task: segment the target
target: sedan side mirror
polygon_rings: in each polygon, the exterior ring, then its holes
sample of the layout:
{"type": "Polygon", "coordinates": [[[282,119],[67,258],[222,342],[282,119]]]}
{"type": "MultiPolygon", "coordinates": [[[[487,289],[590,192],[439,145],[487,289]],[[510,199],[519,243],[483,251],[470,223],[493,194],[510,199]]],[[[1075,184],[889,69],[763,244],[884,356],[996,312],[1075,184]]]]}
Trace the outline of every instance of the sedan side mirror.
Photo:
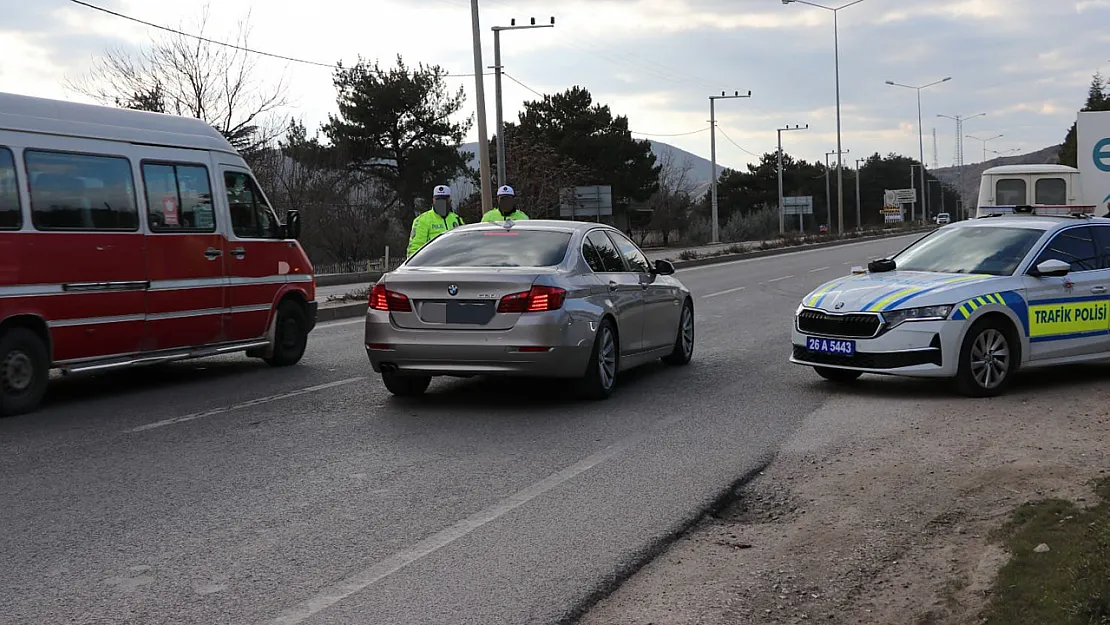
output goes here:
{"type": "Polygon", "coordinates": [[[286,238],[295,239],[299,239],[301,232],[301,219],[298,211],[294,210],[289,210],[287,213],[287,219],[285,229],[286,238]]]}
{"type": "Polygon", "coordinates": [[[1040,263],[1028,272],[1032,277],[1063,277],[1070,273],[1070,264],[1064,261],[1056,259],[1049,259],[1040,263]]]}
{"type": "Polygon", "coordinates": [[[671,275],[675,273],[675,267],[670,261],[663,259],[659,259],[655,261],[653,273],[660,275],[671,275]]]}

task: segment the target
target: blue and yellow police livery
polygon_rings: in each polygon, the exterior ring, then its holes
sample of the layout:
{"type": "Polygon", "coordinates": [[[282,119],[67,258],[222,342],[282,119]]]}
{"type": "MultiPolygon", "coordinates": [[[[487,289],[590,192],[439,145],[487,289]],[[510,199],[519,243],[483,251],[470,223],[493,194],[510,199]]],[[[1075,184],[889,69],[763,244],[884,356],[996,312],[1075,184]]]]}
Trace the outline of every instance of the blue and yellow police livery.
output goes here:
{"type": "Polygon", "coordinates": [[[1038,208],[1019,207],[1007,214],[953,223],[931,232],[891,258],[870,262],[867,270],[826,283],[806,296],[797,309],[792,337],[794,363],[813,367],[820,376],[833,381],[849,382],[866,373],[953,379],[961,391],[970,396],[992,396],[1003,392],[1018,368],[1110,359],[1110,219],[1094,218],[1070,207],[1038,208]]]}

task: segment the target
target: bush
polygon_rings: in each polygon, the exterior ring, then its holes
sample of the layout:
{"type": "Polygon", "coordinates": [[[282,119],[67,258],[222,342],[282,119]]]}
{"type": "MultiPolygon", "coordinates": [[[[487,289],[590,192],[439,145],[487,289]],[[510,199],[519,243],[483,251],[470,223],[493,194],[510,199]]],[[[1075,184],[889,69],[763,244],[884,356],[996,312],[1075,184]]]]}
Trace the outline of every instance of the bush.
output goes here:
{"type": "Polygon", "coordinates": [[[725,242],[742,242],[763,240],[778,237],[779,221],[777,210],[768,208],[763,208],[744,214],[736,213],[731,216],[721,231],[721,239],[725,242]]]}
{"type": "Polygon", "coordinates": [[[692,217],[682,233],[681,240],[682,245],[705,245],[711,240],[712,230],[709,220],[701,217],[692,217]]]}

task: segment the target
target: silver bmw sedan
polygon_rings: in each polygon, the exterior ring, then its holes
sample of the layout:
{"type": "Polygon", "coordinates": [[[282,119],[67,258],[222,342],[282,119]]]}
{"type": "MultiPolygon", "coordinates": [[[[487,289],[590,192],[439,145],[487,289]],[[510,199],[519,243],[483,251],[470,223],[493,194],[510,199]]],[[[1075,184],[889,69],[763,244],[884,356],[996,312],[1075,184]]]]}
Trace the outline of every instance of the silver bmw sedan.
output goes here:
{"type": "Polygon", "coordinates": [[[694,304],[688,289],[674,277],[674,266],[664,259],[650,263],[644,253],[620,231],[604,224],[551,220],[532,220],[473,224],[451,230],[432,240],[394,271],[383,276],[371,289],[365,327],[365,346],[373,368],[394,395],[405,396],[423,394],[433,376],[495,375],[576,378],[583,396],[602,400],[612,393],[618,372],[661,358],[670,365],[686,365],[692,358],[694,339],[694,304]]]}

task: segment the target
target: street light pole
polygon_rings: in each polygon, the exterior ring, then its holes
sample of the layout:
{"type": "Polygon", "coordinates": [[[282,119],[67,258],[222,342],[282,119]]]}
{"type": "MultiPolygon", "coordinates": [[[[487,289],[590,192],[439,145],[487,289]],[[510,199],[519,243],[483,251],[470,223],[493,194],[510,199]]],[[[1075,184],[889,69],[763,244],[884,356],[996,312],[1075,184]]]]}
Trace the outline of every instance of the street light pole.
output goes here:
{"type": "Polygon", "coordinates": [[[857,4],[865,0],[854,0],[838,7],[830,7],[806,0],[782,0],[783,4],[798,3],[833,12],[834,18],[834,59],[836,94],[837,153],[838,207],[838,233],[843,233],[843,209],[842,146],[841,113],[839,67],[838,20],[839,11],[857,4]]]}
{"type": "Polygon", "coordinates": [[[554,27],[555,18],[551,16],[549,24],[535,24],[535,18],[531,18],[531,24],[518,26],[515,19],[511,19],[510,26],[495,26],[491,29],[494,35],[494,60],[495,82],[496,116],[497,157],[497,168],[498,186],[506,185],[506,162],[503,117],[502,79],[503,67],[501,62],[500,45],[500,32],[503,31],[554,27]]]}
{"type": "Polygon", "coordinates": [[[711,146],[711,170],[710,174],[711,184],[711,218],[712,226],[711,243],[719,243],[718,205],[715,138],[715,100],[724,99],[751,98],[751,93],[750,89],[745,96],[735,90],[734,95],[726,95],[723,90],[720,96],[709,96],[710,106],[711,146]]]}
{"type": "MultiPolygon", "coordinates": [[[[777,129],[778,146],[777,153],[777,166],[779,210],[779,231],[780,235],[785,235],[785,212],[784,199],[783,176],[783,161],[782,138],[782,133],[788,131],[805,130],[809,127],[807,123],[804,128],[797,125],[792,127],[788,126],[777,129]]],[[[799,218],[804,220],[804,215],[799,218]]]]}
{"type": "MultiPolygon", "coordinates": [[[[921,179],[923,215],[927,214],[928,198],[929,190],[926,184],[923,142],[922,108],[921,105],[921,91],[926,88],[950,81],[952,77],[946,77],[934,82],[919,86],[914,86],[898,83],[889,80],[885,81],[888,85],[912,89],[916,91],[917,95],[918,124],[919,128],[919,158],[921,165],[921,179]]],[[[914,209],[917,203],[915,197],[915,201],[911,209],[911,221],[915,220],[914,209]]]]}
{"type": "Polygon", "coordinates": [[[982,142],[983,163],[987,161],[987,148],[986,146],[988,142],[1003,137],[1003,133],[995,136],[991,137],[985,139],[969,135],[965,137],[982,142]]]}
{"type": "Polygon", "coordinates": [[[481,180],[481,193],[482,215],[492,209],[492,195],[490,175],[489,142],[487,131],[481,43],[478,0],[471,0],[472,31],[476,94],[479,159],[479,165],[481,180]]]}

